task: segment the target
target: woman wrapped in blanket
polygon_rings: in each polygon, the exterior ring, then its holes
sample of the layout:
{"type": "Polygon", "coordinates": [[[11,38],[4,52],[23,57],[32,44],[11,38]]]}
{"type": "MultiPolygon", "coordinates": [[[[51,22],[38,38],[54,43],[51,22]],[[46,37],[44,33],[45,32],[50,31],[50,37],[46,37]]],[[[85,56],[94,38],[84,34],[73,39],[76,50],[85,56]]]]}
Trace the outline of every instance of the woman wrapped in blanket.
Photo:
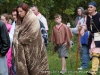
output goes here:
{"type": "Polygon", "coordinates": [[[49,75],[48,68],[48,62],[47,58],[46,49],[44,43],[42,39],[40,28],[39,21],[32,11],[28,9],[28,5],[24,3],[21,3],[17,8],[17,20],[15,29],[14,38],[14,45],[16,52],[15,58],[16,68],[16,75],[49,75]]]}

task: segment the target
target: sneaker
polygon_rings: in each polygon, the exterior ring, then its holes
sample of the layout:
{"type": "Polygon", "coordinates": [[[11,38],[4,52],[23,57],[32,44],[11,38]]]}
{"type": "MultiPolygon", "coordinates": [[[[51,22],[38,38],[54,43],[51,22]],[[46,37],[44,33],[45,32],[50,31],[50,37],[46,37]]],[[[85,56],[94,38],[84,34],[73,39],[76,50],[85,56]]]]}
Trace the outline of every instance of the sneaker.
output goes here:
{"type": "Polygon", "coordinates": [[[64,74],[68,71],[65,70],[62,70],[61,69],[60,74],[64,74]]]}
{"type": "Polygon", "coordinates": [[[79,70],[83,70],[83,68],[81,67],[79,68],[77,69],[79,70]]]}
{"type": "Polygon", "coordinates": [[[88,75],[92,75],[92,73],[91,72],[87,72],[88,75]]]}
{"type": "Polygon", "coordinates": [[[88,71],[90,72],[87,72],[88,75],[96,75],[96,72],[88,71]]]}

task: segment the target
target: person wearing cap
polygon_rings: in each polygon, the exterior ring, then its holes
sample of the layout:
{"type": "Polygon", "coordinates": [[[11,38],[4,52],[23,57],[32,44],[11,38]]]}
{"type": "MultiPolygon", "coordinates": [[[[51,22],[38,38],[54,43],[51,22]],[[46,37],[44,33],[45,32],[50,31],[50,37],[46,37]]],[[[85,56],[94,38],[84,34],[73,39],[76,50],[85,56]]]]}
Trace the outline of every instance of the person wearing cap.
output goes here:
{"type": "Polygon", "coordinates": [[[98,13],[96,9],[97,9],[97,4],[93,1],[89,3],[88,6],[88,11],[89,15],[87,17],[86,24],[86,28],[83,29],[85,30],[86,29],[90,31],[89,40],[88,38],[89,51],[92,57],[92,67],[90,71],[86,73],[89,75],[96,75],[97,71],[98,71],[98,67],[100,62],[100,41],[96,39],[95,41],[94,36],[94,34],[100,31],[100,13],[98,13]]]}

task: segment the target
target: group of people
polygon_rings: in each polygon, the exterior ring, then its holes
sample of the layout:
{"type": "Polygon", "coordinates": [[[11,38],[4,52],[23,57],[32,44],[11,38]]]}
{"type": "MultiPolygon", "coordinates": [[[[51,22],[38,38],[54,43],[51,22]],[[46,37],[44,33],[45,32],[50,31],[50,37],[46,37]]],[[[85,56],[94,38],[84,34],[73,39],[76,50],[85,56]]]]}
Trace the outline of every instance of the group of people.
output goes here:
{"type": "MultiPolygon", "coordinates": [[[[29,8],[27,4],[26,3],[22,3],[12,10],[12,15],[14,20],[13,23],[9,24],[9,19],[8,14],[3,14],[1,15],[0,28],[0,75],[50,75],[48,62],[46,49],[48,42],[48,27],[46,18],[39,12],[37,6],[35,5],[29,8]],[[15,64],[14,62],[15,59],[15,64]]],[[[71,37],[74,35],[72,34],[77,34],[81,36],[80,46],[82,46],[81,51],[81,57],[82,63],[78,70],[82,70],[88,68],[88,64],[90,59],[89,54],[92,56],[92,69],[88,72],[86,73],[89,75],[96,75],[96,74],[98,70],[100,55],[100,43],[100,39],[97,37],[100,37],[99,35],[100,31],[100,13],[97,12],[96,7],[97,9],[97,4],[93,1],[88,4],[88,8],[89,9],[85,10],[81,7],[78,8],[77,11],[79,15],[75,20],[75,25],[74,23],[75,28],[71,28],[66,25],[67,24],[62,23],[62,16],[59,14],[55,14],[54,19],[55,23],[56,23],[54,27],[53,28],[50,38],[50,41],[54,43],[55,49],[58,53],[58,57],[61,58],[62,66],[60,73],[63,74],[67,72],[66,65],[66,58],[68,58],[68,50],[70,49],[70,45],[71,37]],[[78,31],[79,29],[80,31],[80,32],[78,31]]]]}
{"type": "Polygon", "coordinates": [[[29,9],[28,5],[26,3],[22,3],[17,6],[17,7],[12,10],[12,15],[14,20],[10,25],[9,21],[9,17],[8,14],[3,14],[1,15],[0,28],[0,75],[35,75],[49,75],[49,72],[44,72],[49,70],[48,60],[47,59],[46,47],[48,43],[48,27],[46,18],[39,12],[38,13],[38,8],[35,6],[33,6],[29,9]],[[11,73],[12,72],[14,73],[11,73]]]}
{"type": "Polygon", "coordinates": [[[80,67],[76,69],[81,70],[88,68],[88,64],[90,60],[91,59],[92,59],[92,66],[91,70],[86,73],[89,75],[96,75],[97,73],[100,62],[100,38],[99,40],[100,36],[100,13],[98,12],[97,11],[97,4],[93,1],[88,4],[88,9],[85,10],[81,7],[80,6],[77,10],[78,15],[75,20],[74,24],[75,28],[69,28],[64,24],[60,21],[62,20],[61,15],[57,14],[54,16],[55,18],[56,25],[54,26],[52,31],[51,38],[50,37],[51,41],[55,44],[56,49],[58,52],[59,57],[61,58],[62,64],[62,69],[60,73],[62,74],[66,73],[67,69],[66,71],[66,62],[65,60],[68,56],[68,52],[67,52],[70,46],[70,40],[73,34],[77,34],[81,36],[80,39],[80,48],[81,46],[80,55],[82,63],[80,67]],[[90,57],[91,55],[91,58],[90,57]]]}
{"type": "Polygon", "coordinates": [[[75,34],[77,34],[81,35],[80,41],[81,39],[80,45],[82,46],[81,51],[81,55],[80,53],[81,57],[82,63],[80,67],[79,66],[78,70],[82,70],[88,68],[88,64],[91,57],[92,61],[92,67],[90,71],[86,73],[89,75],[96,75],[97,73],[100,62],[99,60],[100,58],[100,47],[99,49],[100,45],[100,39],[97,38],[100,38],[99,34],[100,26],[99,27],[100,23],[100,13],[98,12],[97,11],[97,4],[93,1],[88,4],[88,9],[85,10],[81,7],[80,7],[77,9],[78,15],[76,19],[75,20],[75,26],[76,26],[75,28],[71,28],[72,32],[75,34]],[[79,34],[78,30],[80,30],[80,34],[79,34]]]}

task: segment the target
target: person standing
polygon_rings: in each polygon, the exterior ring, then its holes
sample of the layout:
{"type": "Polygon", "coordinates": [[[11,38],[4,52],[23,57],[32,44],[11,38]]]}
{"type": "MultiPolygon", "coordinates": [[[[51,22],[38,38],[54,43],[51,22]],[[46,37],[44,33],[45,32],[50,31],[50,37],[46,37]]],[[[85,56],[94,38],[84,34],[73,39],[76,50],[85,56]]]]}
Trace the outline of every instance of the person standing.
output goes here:
{"type": "Polygon", "coordinates": [[[4,24],[5,23],[0,20],[0,75],[8,75],[8,70],[6,58],[6,54],[8,51],[10,47],[10,42],[9,35],[7,31],[6,25],[4,24]]]}
{"type": "Polygon", "coordinates": [[[82,16],[82,12],[84,11],[83,7],[78,7],[77,10],[77,17],[75,19],[74,24],[74,28],[70,28],[73,34],[77,35],[78,33],[78,26],[77,26],[79,22],[83,17],[82,16]]]}
{"type": "Polygon", "coordinates": [[[62,18],[60,14],[57,14],[54,16],[56,25],[54,26],[52,31],[51,38],[50,37],[51,42],[53,42],[55,44],[57,52],[58,50],[58,54],[59,58],[61,58],[62,65],[62,69],[60,73],[62,74],[66,73],[67,69],[66,71],[66,58],[68,58],[68,50],[70,47],[70,39],[72,36],[72,34],[69,28],[70,27],[66,27],[68,26],[63,23],[62,22],[62,18]]]}
{"type": "Polygon", "coordinates": [[[48,63],[46,51],[46,48],[42,39],[42,37],[40,29],[39,21],[38,19],[31,10],[28,9],[28,5],[26,3],[22,3],[18,5],[17,8],[17,20],[15,28],[14,39],[13,41],[15,50],[16,52],[15,56],[16,70],[16,75],[50,75],[49,71],[48,73],[49,68],[48,63]]]}
{"type": "Polygon", "coordinates": [[[75,19],[74,23],[74,27],[76,27],[79,21],[82,17],[82,13],[84,10],[84,8],[82,7],[78,7],[77,10],[77,17],[75,19]]]}
{"type": "MultiPolygon", "coordinates": [[[[87,25],[83,28],[82,29],[84,29],[85,32],[86,29],[90,31],[89,42],[88,43],[89,47],[89,51],[92,57],[92,67],[90,71],[86,73],[89,75],[96,75],[98,70],[98,68],[100,61],[100,40],[98,39],[94,39],[96,38],[95,35],[97,32],[97,35],[100,29],[100,13],[98,12],[97,12],[96,8],[97,10],[97,5],[94,1],[90,1],[92,2],[89,2],[88,6],[88,10],[89,14],[87,17],[86,24],[87,25]]],[[[81,28],[80,26],[79,25],[80,30],[81,28]]]]}
{"type": "Polygon", "coordinates": [[[43,24],[46,30],[47,31],[48,31],[48,27],[46,18],[38,11],[38,9],[36,5],[33,5],[31,8],[31,9],[33,12],[43,24]]]}
{"type": "Polygon", "coordinates": [[[38,6],[34,5],[30,8],[33,12],[38,18],[40,25],[40,27],[42,35],[44,42],[44,43],[47,48],[48,42],[48,34],[47,30],[48,32],[48,27],[46,18],[39,12],[37,7],[38,6]]]}
{"type": "Polygon", "coordinates": [[[98,67],[100,62],[100,57],[99,59],[100,55],[100,40],[95,40],[95,33],[96,33],[100,32],[100,13],[96,11],[98,10],[96,10],[97,8],[97,4],[93,1],[88,4],[88,8],[89,16],[87,16],[87,23],[86,21],[87,28],[91,33],[89,40],[90,49],[90,53],[92,56],[92,66],[91,70],[86,74],[91,75],[96,75],[97,71],[98,71],[98,67]]]}
{"type": "MultiPolygon", "coordinates": [[[[11,67],[12,67],[11,61],[12,59],[12,47],[10,47],[6,55],[8,68],[9,75],[12,75],[11,67]]],[[[1,20],[5,23],[8,33],[10,33],[11,27],[11,25],[9,23],[9,15],[7,14],[2,14],[1,16],[1,20]]]]}
{"type": "Polygon", "coordinates": [[[9,24],[9,15],[5,13],[1,15],[1,22],[2,20],[5,24],[7,28],[8,32],[9,33],[11,29],[11,24],[9,24]]]}
{"type": "Polygon", "coordinates": [[[9,34],[10,38],[10,46],[12,46],[12,69],[13,75],[16,75],[16,71],[15,60],[15,50],[13,46],[13,39],[15,27],[17,19],[17,13],[16,8],[13,8],[12,13],[12,17],[14,20],[12,24],[12,26],[9,34]]]}
{"type": "MultiPolygon", "coordinates": [[[[82,47],[80,51],[80,54],[82,63],[80,67],[79,66],[78,70],[82,70],[88,68],[88,64],[90,59],[89,54],[88,41],[89,35],[89,31],[87,29],[83,36],[80,37],[80,43],[82,47]]],[[[82,18],[83,19],[79,20],[79,24],[80,22],[83,27],[84,27],[85,24],[86,26],[86,21],[88,13],[88,10],[84,10],[82,13],[82,18]]],[[[77,25],[77,27],[78,27],[78,26],[77,25]]],[[[77,29],[77,31],[78,31],[78,30],[77,29]]]]}
{"type": "Polygon", "coordinates": [[[17,12],[15,7],[12,11],[12,17],[14,20],[12,24],[12,26],[9,34],[10,38],[11,45],[12,47],[13,39],[13,38],[15,27],[17,19],[17,12]]]}
{"type": "Polygon", "coordinates": [[[40,28],[42,35],[45,46],[47,47],[48,43],[48,34],[42,22],[40,20],[39,22],[40,24],[40,28]]]}

